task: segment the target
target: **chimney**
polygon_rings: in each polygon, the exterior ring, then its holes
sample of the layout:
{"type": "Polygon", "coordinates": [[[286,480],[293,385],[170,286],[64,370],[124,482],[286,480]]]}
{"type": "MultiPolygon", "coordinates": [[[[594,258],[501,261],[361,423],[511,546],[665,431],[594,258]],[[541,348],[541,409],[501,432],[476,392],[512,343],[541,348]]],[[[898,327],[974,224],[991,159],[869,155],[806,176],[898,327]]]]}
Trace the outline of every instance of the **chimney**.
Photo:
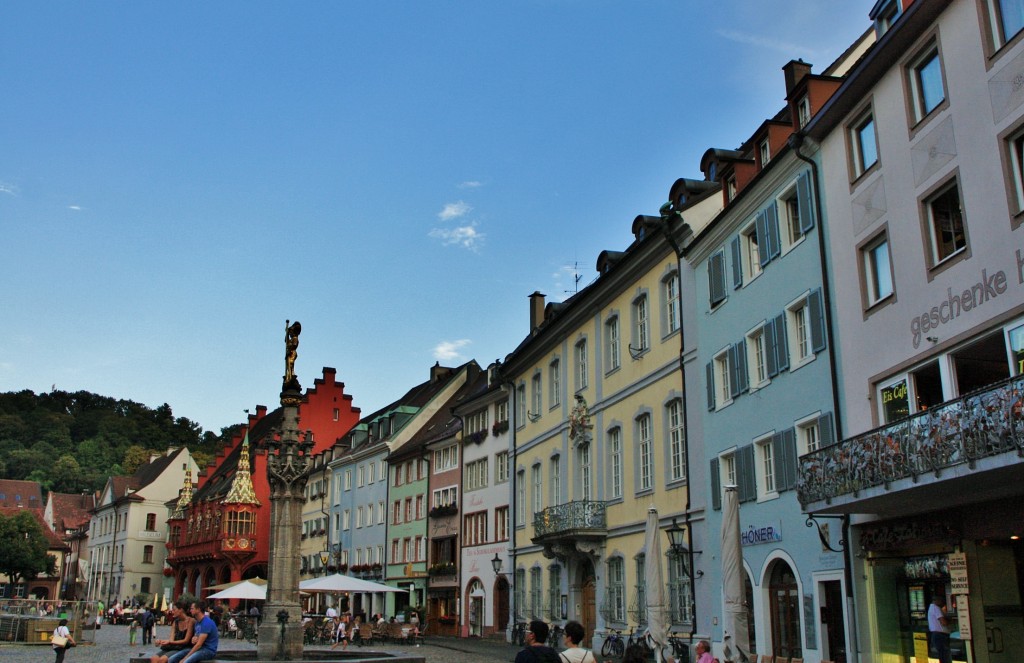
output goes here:
{"type": "Polygon", "coordinates": [[[807,75],[811,73],[812,65],[804,62],[802,60],[792,60],[783,67],[785,78],[786,92],[788,96],[800,81],[807,75]]]}
{"type": "Polygon", "coordinates": [[[436,382],[451,375],[453,369],[450,367],[445,367],[440,365],[438,360],[431,368],[430,375],[430,382],[436,382]]]}
{"type": "Polygon", "coordinates": [[[545,302],[545,295],[536,291],[529,296],[530,302],[530,333],[534,334],[544,320],[545,302]]]}

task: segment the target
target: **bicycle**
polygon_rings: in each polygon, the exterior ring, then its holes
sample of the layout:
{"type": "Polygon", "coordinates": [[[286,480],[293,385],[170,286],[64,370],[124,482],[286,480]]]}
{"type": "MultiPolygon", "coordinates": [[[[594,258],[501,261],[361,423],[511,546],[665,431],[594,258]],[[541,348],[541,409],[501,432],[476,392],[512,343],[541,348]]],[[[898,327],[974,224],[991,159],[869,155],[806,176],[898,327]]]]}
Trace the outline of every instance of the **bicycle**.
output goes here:
{"type": "Polygon", "coordinates": [[[512,627],[511,638],[512,643],[518,646],[525,646],[525,636],[527,625],[525,622],[518,622],[512,627]]]}
{"type": "Polygon", "coordinates": [[[667,639],[667,644],[662,647],[662,660],[666,660],[670,654],[676,661],[689,661],[689,643],[677,634],[670,634],[667,639]]]}
{"type": "Polygon", "coordinates": [[[645,658],[650,658],[654,653],[651,636],[647,631],[640,634],[637,633],[635,627],[629,632],[625,647],[627,650],[635,646],[643,650],[645,658]]]}
{"type": "Polygon", "coordinates": [[[604,641],[601,651],[602,656],[608,656],[621,657],[625,651],[625,647],[620,630],[609,629],[611,633],[604,641]]]}

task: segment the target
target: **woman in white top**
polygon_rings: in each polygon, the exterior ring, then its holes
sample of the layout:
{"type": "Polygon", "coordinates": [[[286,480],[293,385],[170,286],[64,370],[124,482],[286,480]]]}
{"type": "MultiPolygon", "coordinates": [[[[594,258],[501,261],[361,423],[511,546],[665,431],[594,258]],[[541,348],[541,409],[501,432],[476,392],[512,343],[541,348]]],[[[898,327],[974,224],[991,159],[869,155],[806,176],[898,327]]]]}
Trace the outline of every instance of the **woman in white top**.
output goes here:
{"type": "Polygon", "coordinates": [[[67,639],[67,644],[59,646],[54,643],[53,648],[56,654],[56,659],[55,663],[63,663],[66,649],[76,644],[67,625],[67,619],[61,619],[58,625],[53,632],[53,637],[63,637],[67,639]]]}
{"type": "MultiPolygon", "coordinates": [[[[567,648],[558,655],[562,663],[597,663],[592,651],[584,649],[579,646],[583,640],[585,635],[584,627],[578,621],[568,621],[564,628],[564,638],[567,648]]],[[[557,647],[559,643],[551,643],[552,646],[557,647]]]]}

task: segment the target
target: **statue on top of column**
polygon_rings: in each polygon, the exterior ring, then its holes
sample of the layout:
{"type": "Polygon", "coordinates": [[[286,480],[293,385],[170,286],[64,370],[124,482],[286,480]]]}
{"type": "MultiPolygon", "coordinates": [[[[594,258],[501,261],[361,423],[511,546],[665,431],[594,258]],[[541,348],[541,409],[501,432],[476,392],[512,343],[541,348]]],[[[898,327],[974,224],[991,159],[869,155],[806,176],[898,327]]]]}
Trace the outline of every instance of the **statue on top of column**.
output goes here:
{"type": "Polygon", "coordinates": [[[286,335],[285,339],[286,351],[286,368],[284,378],[284,384],[287,385],[295,380],[294,366],[297,355],[297,350],[299,343],[299,336],[301,332],[301,325],[299,321],[292,323],[286,319],[286,335]]]}

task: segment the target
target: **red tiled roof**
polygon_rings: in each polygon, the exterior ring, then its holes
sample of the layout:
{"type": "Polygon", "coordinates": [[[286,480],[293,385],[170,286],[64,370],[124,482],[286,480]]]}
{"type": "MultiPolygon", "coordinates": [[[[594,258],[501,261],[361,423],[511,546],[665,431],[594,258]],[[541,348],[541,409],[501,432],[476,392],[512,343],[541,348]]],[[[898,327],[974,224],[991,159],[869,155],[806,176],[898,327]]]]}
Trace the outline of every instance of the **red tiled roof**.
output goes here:
{"type": "Polygon", "coordinates": [[[60,532],[79,528],[88,523],[90,519],[90,511],[95,505],[95,496],[89,493],[79,494],[50,493],[49,497],[53,502],[53,516],[55,523],[55,529],[60,532]]]}
{"type": "Polygon", "coordinates": [[[0,507],[19,507],[42,510],[44,506],[42,499],[40,483],[33,481],[11,480],[0,480],[0,507]]]}

